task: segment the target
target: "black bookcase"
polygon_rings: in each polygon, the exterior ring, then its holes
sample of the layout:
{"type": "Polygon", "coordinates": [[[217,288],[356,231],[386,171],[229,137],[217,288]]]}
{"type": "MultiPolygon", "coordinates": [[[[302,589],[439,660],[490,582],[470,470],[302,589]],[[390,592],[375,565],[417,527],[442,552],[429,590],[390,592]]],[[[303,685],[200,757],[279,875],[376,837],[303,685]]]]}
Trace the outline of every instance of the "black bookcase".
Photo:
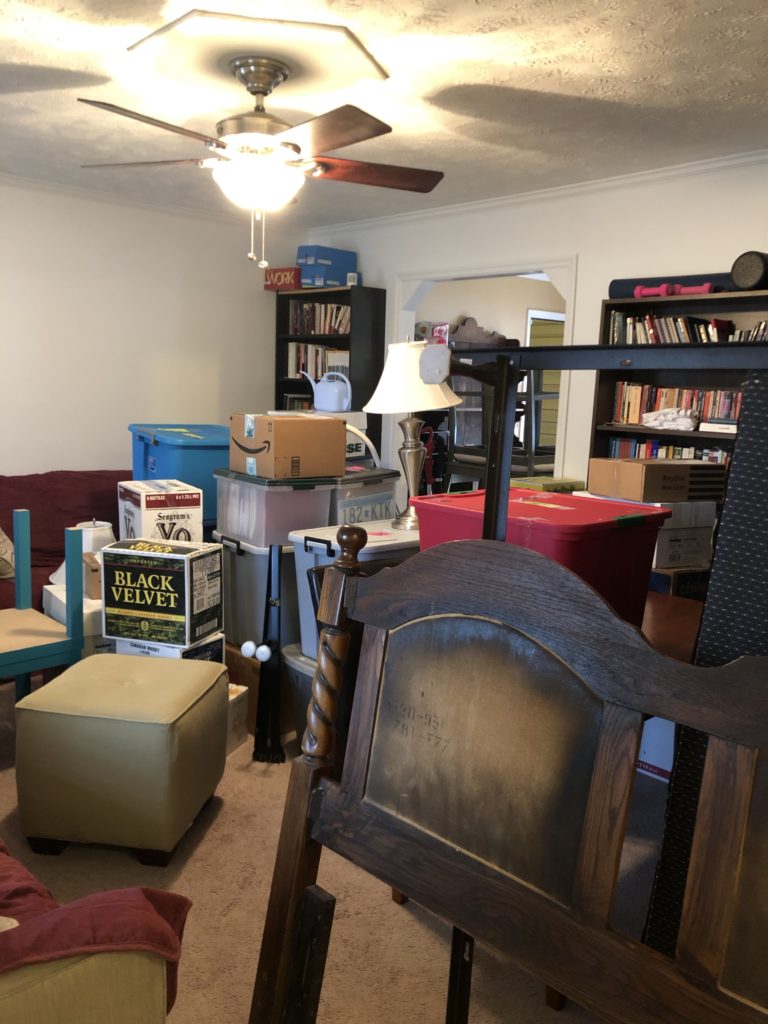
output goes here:
{"type": "MultiPolygon", "coordinates": [[[[313,288],[278,292],[276,296],[276,364],[275,406],[278,410],[300,407],[302,399],[311,407],[312,389],[305,377],[290,374],[289,369],[295,369],[297,348],[291,346],[313,346],[316,357],[317,349],[342,350],[348,353],[348,376],[352,389],[352,409],[359,411],[370,399],[381,375],[385,357],[385,329],[386,293],[384,289],[360,286],[321,289],[313,288]]],[[[368,435],[378,450],[381,443],[381,416],[368,414],[368,435]]],[[[310,368],[309,372],[316,378],[320,370],[310,368]]]]}
{"type": "MultiPolygon", "coordinates": [[[[616,422],[616,390],[619,383],[664,388],[699,389],[709,391],[730,392],[742,390],[752,360],[743,358],[748,352],[744,345],[764,344],[766,335],[760,333],[760,323],[768,320],[768,291],[752,291],[630,299],[604,300],[602,307],[599,344],[617,350],[627,339],[627,325],[632,324],[631,335],[635,342],[628,347],[639,356],[643,352],[642,367],[636,359],[629,365],[597,371],[591,450],[592,457],[612,457],[621,441],[645,443],[656,441],[661,445],[696,453],[696,458],[722,452],[722,461],[729,461],[737,434],[701,428],[692,431],[662,430],[636,424],[616,422]],[[647,368],[648,352],[662,351],[671,344],[697,351],[696,367],[669,365],[647,368]],[[752,340],[745,336],[737,342],[726,341],[728,324],[736,331],[754,334],[752,340]],[[702,339],[713,321],[720,326],[720,340],[702,339]]],[[[624,450],[627,457],[641,457],[624,450]]]]}

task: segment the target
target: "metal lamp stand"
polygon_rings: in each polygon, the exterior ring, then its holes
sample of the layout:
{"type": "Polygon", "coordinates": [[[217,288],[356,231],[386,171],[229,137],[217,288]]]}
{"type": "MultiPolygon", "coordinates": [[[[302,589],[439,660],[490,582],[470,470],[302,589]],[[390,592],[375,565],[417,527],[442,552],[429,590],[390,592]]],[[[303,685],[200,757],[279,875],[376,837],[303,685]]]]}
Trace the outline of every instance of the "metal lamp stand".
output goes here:
{"type": "Polygon", "coordinates": [[[426,456],[426,449],[419,436],[425,421],[412,415],[398,421],[403,434],[403,443],[398,452],[407,488],[406,508],[391,522],[394,529],[413,530],[418,529],[418,518],[415,510],[410,504],[410,498],[419,493],[419,486],[426,456]]]}

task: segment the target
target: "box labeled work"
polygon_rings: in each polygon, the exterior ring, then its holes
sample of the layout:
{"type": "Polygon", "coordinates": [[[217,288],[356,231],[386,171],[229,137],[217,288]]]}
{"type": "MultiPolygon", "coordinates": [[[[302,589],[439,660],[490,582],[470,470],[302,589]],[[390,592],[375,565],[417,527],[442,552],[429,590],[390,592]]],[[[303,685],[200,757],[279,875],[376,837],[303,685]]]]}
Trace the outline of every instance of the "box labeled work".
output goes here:
{"type": "Polygon", "coordinates": [[[643,460],[594,458],[589,460],[588,489],[591,493],[629,500],[646,502],[705,501],[719,501],[724,497],[728,470],[725,465],[694,460],[679,460],[647,459],[643,460]]]}
{"type": "Polygon", "coordinates": [[[181,541],[203,541],[203,489],[175,479],[163,480],[142,480],[122,481],[118,483],[118,514],[120,539],[138,538],[181,541]]]}
{"type": "Polygon", "coordinates": [[[187,647],[222,630],[222,550],[220,544],[167,542],[137,539],[118,541],[102,549],[103,605],[103,634],[108,637],[187,647]]]}
{"type": "Polygon", "coordinates": [[[119,654],[191,660],[199,660],[215,662],[224,664],[225,658],[225,634],[221,632],[193,645],[185,647],[147,642],[142,640],[135,640],[119,639],[115,641],[115,652],[119,654]]]}
{"type": "Polygon", "coordinates": [[[344,421],[335,417],[318,415],[306,416],[237,413],[230,416],[230,469],[242,474],[270,479],[287,479],[317,477],[342,477],[345,472],[345,450],[346,430],[344,421]]]}
{"type": "Polygon", "coordinates": [[[274,268],[270,267],[264,270],[264,286],[265,290],[279,291],[290,290],[298,290],[301,286],[301,269],[296,266],[288,267],[274,268]]]}

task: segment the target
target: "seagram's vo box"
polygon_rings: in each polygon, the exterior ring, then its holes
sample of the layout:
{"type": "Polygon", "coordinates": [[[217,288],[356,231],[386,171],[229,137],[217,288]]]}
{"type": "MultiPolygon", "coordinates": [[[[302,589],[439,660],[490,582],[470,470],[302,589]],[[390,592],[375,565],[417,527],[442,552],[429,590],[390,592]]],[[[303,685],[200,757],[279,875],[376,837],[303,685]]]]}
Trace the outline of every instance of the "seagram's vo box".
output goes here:
{"type": "Polygon", "coordinates": [[[166,480],[140,480],[122,481],[117,484],[118,499],[119,535],[120,539],[145,538],[184,541],[203,541],[203,493],[202,489],[174,479],[166,480]]]}
{"type": "Polygon", "coordinates": [[[114,542],[102,548],[103,611],[103,633],[105,637],[134,640],[188,647],[221,630],[223,626],[222,599],[222,548],[220,544],[168,542],[134,539],[114,542]]]}

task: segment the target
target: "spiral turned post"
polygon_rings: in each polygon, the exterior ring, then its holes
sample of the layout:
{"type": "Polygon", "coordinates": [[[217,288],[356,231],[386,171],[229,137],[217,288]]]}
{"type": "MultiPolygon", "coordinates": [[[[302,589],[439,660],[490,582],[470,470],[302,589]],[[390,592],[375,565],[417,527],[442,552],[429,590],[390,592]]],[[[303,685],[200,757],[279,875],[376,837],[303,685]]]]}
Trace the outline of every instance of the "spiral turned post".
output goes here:
{"type": "Polygon", "coordinates": [[[343,681],[343,674],[350,643],[349,623],[346,612],[348,592],[351,578],[360,574],[359,552],[367,542],[367,533],[360,527],[344,525],[337,534],[340,555],[325,573],[317,618],[323,625],[319,639],[317,665],[313,678],[311,696],[307,711],[307,725],[302,742],[302,755],[314,762],[330,760],[333,750],[338,699],[343,681]]]}

